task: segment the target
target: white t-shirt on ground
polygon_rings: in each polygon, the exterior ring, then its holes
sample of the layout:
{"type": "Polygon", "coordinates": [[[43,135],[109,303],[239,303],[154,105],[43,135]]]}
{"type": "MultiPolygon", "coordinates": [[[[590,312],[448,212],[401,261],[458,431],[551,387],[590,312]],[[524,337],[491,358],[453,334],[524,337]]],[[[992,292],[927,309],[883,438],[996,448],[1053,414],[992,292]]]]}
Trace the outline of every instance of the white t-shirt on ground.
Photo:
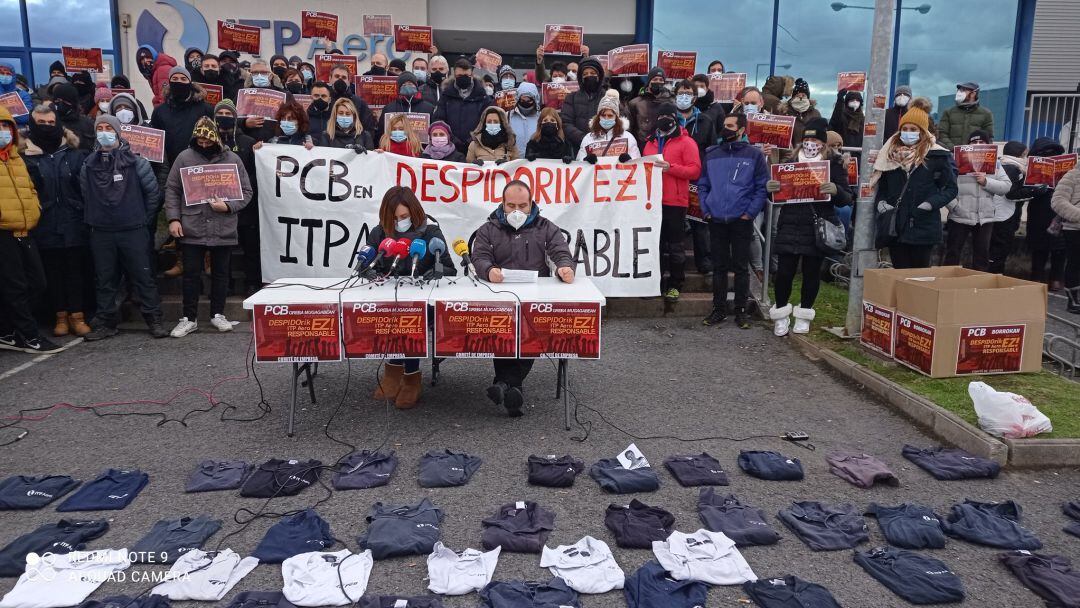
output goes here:
{"type": "Polygon", "coordinates": [[[373,563],[372,552],[368,550],[355,554],[347,549],[335,552],[310,552],[297,555],[287,559],[282,564],[283,594],[288,601],[297,606],[342,606],[355,603],[365,594],[373,563]]]}
{"type": "Polygon", "coordinates": [[[691,535],[677,531],[672,532],[666,541],[653,541],[653,551],[659,562],[671,575],[675,580],[686,580],[697,581],[715,585],[734,585],[758,579],[731,539],[722,533],[700,529],[691,535]]]}
{"type": "Polygon", "coordinates": [[[614,558],[607,544],[590,536],[585,536],[573,545],[564,545],[554,548],[544,547],[540,563],[540,567],[548,567],[552,575],[562,578],[569,587],[581,593],[603,593],[624,587],[625,575],[614,558]]]}
{"type": "Polygon", "coordinates": [[[259,559],[252,557],[242,558],[229,548],[215,553],[195,549],[182,554],[169,570],[169,575],[172,579],[157,585],[151,593],[165,596],[174,601],[188,600],[199,601],[219,601],[242,579],[258,565],[259,559]]]}
{"type": "Polygon", "coordinates": [[[55,608],[75,606],[81,603],[103,583],[115,573],[125,570],[130,566],[127,549],[107,550],[76,551],[65,554],[46,554],[35,563],[28,562],[27,570],[21,575],[13,589],[0,600],[0,608],[55,608]]]}
{"type": "Polygon", "coordinates": [[[459,554],[448,548],[442,542],[437,542],[427,560],[429,582],[428,589],[434,593],[445,595],[461,595],[480,590],[491,581],[502,547],[495,547],[492,551],[484,552],[470,548],[466,549],[459,554]]]}

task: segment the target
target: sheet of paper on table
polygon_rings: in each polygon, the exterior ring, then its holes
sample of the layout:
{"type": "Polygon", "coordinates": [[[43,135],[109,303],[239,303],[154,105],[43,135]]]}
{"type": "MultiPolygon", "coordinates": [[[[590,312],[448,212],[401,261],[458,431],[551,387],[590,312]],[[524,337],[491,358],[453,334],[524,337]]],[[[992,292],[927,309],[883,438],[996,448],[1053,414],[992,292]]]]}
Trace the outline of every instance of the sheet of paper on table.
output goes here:
{"type": "Polygon", "coordinates": [[[508,283],[536,283],[538,280],[538,272],[529,270],[507,269],[502,269],[503,277],[503,282],[508,283]]]}

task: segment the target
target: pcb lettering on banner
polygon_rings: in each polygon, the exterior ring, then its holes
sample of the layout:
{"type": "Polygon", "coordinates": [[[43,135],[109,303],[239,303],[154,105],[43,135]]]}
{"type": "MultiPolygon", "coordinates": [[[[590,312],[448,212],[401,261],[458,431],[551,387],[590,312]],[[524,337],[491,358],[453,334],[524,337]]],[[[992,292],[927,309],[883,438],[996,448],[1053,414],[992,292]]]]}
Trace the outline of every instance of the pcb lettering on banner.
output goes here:
{"type": "Polygon", "coordinates": [[[380,109],[397,99],[397,76],[369,76],[356,76],[355,81],[357,95],[372,109],[380,109]]]}
{"type": "Polygon", "coordinates": [[[237,100],[237,116],[242,117],[255,116],[270,120],[275,120],[275,116],[278,109],[286,100],[286,92],[263,88],[239,89],[237,100]]]}
{"type": "Polygon", "coordinates": [[[335,303],[262,305],[256,306],[254,310],[254,328],[256,347],[256,360],[262,362],[281,362],[298,363],[340,361],[342,357],[339,330],[339,304],[335,303]]]}
{"type": "Polygon", "coordinates": [[[830,161],[812,161],[771,165],[771,173],[772,179],[780,182],[780,190],[772,194],[774,203],[792,203],[823,202],[831,200],[831,195],[821,193],[821,185],[830,181],[830,161]]]}
{"type": "Polygon", "coordinates": [[[425,358],[429,355],[428,340],[427,301],[364,302],[343,302],[342,314],[345,357],[351,359],[380,359],[425,358]]]}
{"type": "Polygon", "coordinates": [[[223,88],[221,85],[217,85],[205,83],[199,83],[199,86],[203,88],[205,92],[205,102],[209,105],[214,106],[223,99],[223,88]]]}
{"type": "Polygon", "coordinates": [[[390,37],[394,34],[391,15],[363,15],[363,36],[369,36],[378,35],[390,37]]]}
{"type": "Polygon", "coordinates": [[[751,144],[768,144],[783,148],[790,148],[794,131],[795,117],[761,113],[747,114],[746,136],[751,144]]]}
{"type": "Polygon", "coordinates": [[[520,313],[520,358],[598,359],[600,355],[601,333],[600,304],[596,303],[562,302],[522,302],[520,313]]]}
{"type": "Polygon", "coordinates": [[[612,49],[608,54],[608,61],[610,76],[643,76],[648,73],[650,61],[650,46],[646,44],[633,44],[612,49]]]}
{"type": "Polygon", "coordinates": [[[935,329],[932,325],[926,324],[900,313],[895,313],[896,329],[894,349],[894,357],[898,362],[929,375],[931,374],[934,347],[935,329]]]}
{"type": "Polygon", "coordinates": [[[448,239],[468,238],[501,202],[502,187],[515,178],[529,184],[542,214],[561,229],[568,242],[578,276],[588,276],[605,296],[654,296],[659,294],[659,230],[661,209],[662,175],[652,156],[621,163],[610,157],[599,160],[596,165],[580,162],[565,164],[559,160],[513,161],[479,167],[474,165],[400,156],[389,153],[359,155],[347,149],[266,144],[255,152],[258,178],[262,273],[266,279],[340,276],[349,269],[358,248],[365,245],[369,231],[379,224],[379,200],[395,184],[413,190],[426,213],[438,223],[448,239]]]}
{"type": "Polygon", "coordinates": [[[4,94],[0,94],[0,106],[5,107],[13,117],[23,116],[29,114],[29,110],[26,106],[21,97],[17,91],[13,91],[4,94]]]}
{"type": "Polygon", "coordinates": [[[180,177],[184,193],[185,205],[189,206],[209,203],[211,199],[232,200],[243,200],[243,194],[237,164],[215,164],[180,168],[180,177]]]}
{"type": "Polygon", "coordinates": [[[668,51],[659,51],[656,66],[663,69],[667,80],[677,80],[690,79],[695,75],[697,52],[668,51]]]}
{"type": "Polygon", "coordinates": [[[165,131],[158,129],[137,125],[125,125],[120,126],[123,139],[128,142],[131,151],[152,162],[162,163],[164,159],[164,143],[165,131]]]}
{"type": "Polygon", "coordinates": [[[865,89],[866,79],[866,72],[856,71],[854,72],[840,72],[837,76],[837,91],[850,91],[861,92],[865,89]]]}
{"type": "Polygon", "coordinates": [[[600,141],[594,142],[586,146],[586,153],[600,157],[617,157],[629,152],[629,143],[627,137],[619,137],[604,141],[600,141]]]}
{"type": "Polygon", "coordinates": [[[983,326],[971,326],[961,327],[955,371],[957,375],[1019,372],[1022,368],[1024,341],[1026,325],[1015,325],[983,326]]]}
{"type": "Polygon", "coordinates": [[[480,48],[476,53],[474,67],[493,73],[497,73],[502,64],[502,57],[500,54],[485,48],[480,48]]]}
{"type": "Polygon", "coordinates": [[[217,20],[218,48],[222,50],[231,50],[256,55],[260,54],[261,40],[261,27],[242,25],[234,22],[217,20]]]}
{"type": "Polygon", "coordinates": [[[583,27],[572,25],[546,24],[545,29],[543,47],[545,55],[570,55],[577,56],[582,54],[583,34],[583,27]]]}
{"type": "Polygon", "coordinates": [[[863,319],[860,340],[862,344],[889,356],[893,356],[893,334],[895,322],[895,314],[891,309],[879,306],[864,299],[863,304],[863,319]]]}
{"type": "Polygon", "coordinates": [[[507,112],[511,111],[516,107],[517,97],[517,93],[515,89],[497,90],[494,96],[495,105],[507,112]]]}
{"type": "Polygon", "coordinates": [[[514,358],[518,356],[518,325],[517,304],[513,301],[457,301],[445,300],[435,302],[435,356],[461,358],[514,358]]]}
{"type": "Polygon", "coordinates": [[[965,175],[973,173],[993,173],[996,167],[998,150],[996,144],[970,144],[953,147],[954,157],[959,175],[965,175]]]}
{"type": "Polygon", "coordinates": [[[433,36],[431,26],[413,25],[394,25],[395,51],[416,51],[425,53],[429,52],[433,44],[433,36]]]}
{"type": "Polygon", "coordinates": [[[392,118],[399,115],[404,115],[412,131],[420,140],[422,144],[427,145],[429,142],[429,136],[428,131],[431,115],[426,113],[417,112],[411,113],[392,112],[383,114],[384,126],[384,131],[388,130],[389,123],[392,118]]]}
{"type": "Polygon", "coordinates": [[[709,88],[714,97],[714,101],[724,103],[733,103],[738,93],[746,87],[746,73],[711,73],[709,76],[709,88]]]}
{"type": "Polygon", "coordinates": [[[337,36],[339,20],[338,16],[330,13],[304,10],[301,16],[301,38],[320,38],[332,41],[337,41],[337,36]]]}
{"type": "Polygon", "coordinates": [[[543,83],[541,89],[544,106],[560,110],[567,95],[572,92],[579,90],[580,86],[576,81],[568,81],[561,83],[547,82],[543,83]]]}
{"type": "Polygon", "coordinates": [[[1025,176],[1025,185],[1046,185],[1054,189],[1062,177],[1077,165],[1077,153],[1047,157],[1032,156],[1028,158],[1028,170],[1025,176]]]}
{"type": "Polygon", "coordinates": [[[356,56],[352,55],[328,54],[320,54],[315,57],[316,80],[323,82],[330,82],[331,71],[336,67],[342,66],[349,70],[350,80],[358,75],[358,61],[356,56]]]}
{"type": "Polygon", "coordinates": [[[78,48],[65,46],[61,48],[65,72],[66,71],[70,73],[82,71],[103,72],[103,57],[101,48],[78,48]]]}

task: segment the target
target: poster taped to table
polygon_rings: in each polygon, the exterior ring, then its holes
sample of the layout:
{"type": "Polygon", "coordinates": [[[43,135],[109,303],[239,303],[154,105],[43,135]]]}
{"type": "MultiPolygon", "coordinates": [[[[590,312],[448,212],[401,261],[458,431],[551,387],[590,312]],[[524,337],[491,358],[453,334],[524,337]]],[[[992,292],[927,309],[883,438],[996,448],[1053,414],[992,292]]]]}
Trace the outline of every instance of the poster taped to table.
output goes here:
{"type": "Polygon", "coordinates": [[[404,115],[411,129],[417,136],[420,140],[422,144],[427,145],[429,141],[428,129],[430,125],[431,114],[419,112],[411,113],[391,112],[383,114],[384,126],[384,132],[388,131],[390,120],[394,117],[400,115],[404,115]]]}
{"type": "Polygon", "coordinates": [[[483,301],[437,300],[434,305],[435,311],[435,356],[453,358],[516,358],[518,354],[518,322],[517,305],[515,301],[483,301]]]}
{"type": "Polygon", "coordinates": [[[137,125],[124,125],[120,127],[123,139],[128,142],[131,151],[152,162],[164,162],[164,143],[165,131],[159,129],[137,125]]]}
{"type": "Polygon", "coordinates": [[[274,121],[277,110],[286,100],[287,96],[285,92],[264,88],[239,89],[237,100],[237,117],[244,117],[255,116],[274,121]]]}
{"type": "Polygon", "coordinates": [[[594,155],[598,157],[616,157],[629,152],[628,138],[624,137],[616,137],[615,139],[594,142],[586,146],[586,153],[594,155]]]}
{"type": "Polygon", "coordinates": [[[965,175],[973,173],[994,173],[996,168],[998,149],[995,144],[969,144],[967,145],[954,146],[953,151],[958,173],[958,175],[965,175]]]}
{"type": "Polygon", "coordinates": [[[397,87],[397,76],[378,76],[368,75],[355,77],[355,88],[358,96],[373,110],[382,108],[395,100],[398,94],[397,87]]]}
{"type": "Polygon", "coordinates": [[[201,88],[205,91],[205,102],[212,106],[217,106],[215,105],[223,99],[223,88],[221,85],[217,85],[205,83],[198,83],[201,88]]]}
{"type": "Polygon", "coordinates": [[[650,62],[650,46],[646,44],[636,44],[614,48],[608,54],[609,76],[643,76],[648,73],[650,62]]]}
{"type": "Polygon", "coordinates": [[[354,359],[384,359],[425,358],[429,355],[427,309],[427,302],[417,301],[356,302],[346,301],[342,303],[342,311],[345,358],[354,359]]]}
{"type": "Polygon", "coordinates": [[[389,37],[393,35],[392,15],[363,15],[363,35],[366,36],[380,35],[389,37]]]}
{"type": "Polygon", "coordinates": [[[583,34],[583,27],[574,25],[546,24],[545,28],[543,44],[544,55],[569,55],[578,56],[582,54],[583,34]]]}
{"type": "Polygon", "coordinates": [[[580,86],[576,81],[569,81],[561,83],[544,82],[541,89],[544,106],[560,110],[568,94],[579,90],[580,86]]]}
{"type": "Polygon", "coordinates": [[[654,155],[620,163],[611,158],[600,159],[595,166],[581,161],[567,165],[558,160],[517,160],[483,166],[400,156],[391,153],[359,155],[348,149],[267,144],[255,151],[258,179],[262,267],[264,279],[344,276],[370,231],[379,224],[379,203],[388,189],[398,184],[414,191],[426,213],[438,222],[447,239],[466,238],[485,222],[500,200],[503,187],[514,178],[530,184],[543,216],[560,228],[568,241],[578,276],[588,276],[604,296],[659,296],[659,233],[661,210],[662,175],[654,155]]]}
{"type": "Polygon", "coordinates": [[[394,25],[395,50],[400,52],[407,51],[415,51],[424,53],[428,53],[433,45],[433,36],[431,26],[415,25],[394,25]]]}
{"type": "Polygon", "coordinates": [[[713,94],[715,102],[728,103],[733,103],[738,93],[746,87],[746,73],[712,73],[708,75],[709,81],[709,89],[713,94]]]}
{"type": "Polygon", "coordinates": [[[474,67],[485,70],[493,74],[497,73],[502,64],[502,57],[500,54],[485,48],[480,48],[476,53],[474,67]]]}
{"type": "Polygon", "coordinates": [[[863,137],[870,137],[876,135],[878,130],[878,123],[873,121],[865,121],[863,128],[863,137]]]}
{"type": "Polygon", "coordinates": [[[185,205],[190,206],[210,203],[211,199],[218,198],[224,200],[243,200],[243,194],[237,164],[213,164],[180,168],[180,177],[184,192],[185,205]]]}
{"type": "Polygon", "coordinates": [[[820,189],[822,184],[830,181],[830,161],[813,161],[809,162],[783,163],[770,166],[773,181],[780,181],[781,189],[772,194],[774,203],[791,203],[824,202],[831,200],[831,195],[821,193],[820,189]]]}
{"type": "Polygon", "coordinates": [[[243,25],[229,21],[217,20],[218,48],[222,50],[229,50],[256,55],[260,54],[261,40],[261,28],[254,26],[243,25]]]}
{"type": "Polygon", "coordinates": [[[325,12],[311,11],[302,11],[301,26],[301,38],[319,38],[332,41],[337,41],[337,37],[339,18],[337,15],[325,12]]]}
{"type": "Polygon", "coordinates": [[[81,48],[65,46],[61,48],[65,72],[66,71],[70,73],[82,71],[103,72],[103,57],[101,48],[81,48]]]}
{"type": "Polygon", "coordinates": [[[329,83],[331,79],[331,73],[334,68],[340,66],[344,67],[349,70],[350,80],[358,75],[358,68],[357,57],[352,55],[326,54],[320,54],[315,56],[316,81],[329,83]]]}
{"type": "Polygon", "coordinates": [[[849,91],[861,92],[865,89],[866,79],[866,72],[855,71],[853,72],[839,72],[837,78],[837,91],[849,91]]]}
{"type": "Polygon", "coordinates": [[[256,347],[256,360],[260,362],[279,362],[296,363],[341,361],[342,356],[339,331],[339,306],[337,302],[332,303],[259,305],[254,308],[254,327],[256,347]]]}
{"type": "Polygon", "coordinates": [[[519,357],[524,358],[588,359],[600,358],[601,332],[600,305],[596,303],[568,302],[523,302],[521,306],[519,357]]]}
{"type": "Polygon", "coordinates": [[[1073,153],[1055,156],[1045,157],[1032,156],[1028,158],[1028,168],[1025,178],[1025,185],[1046,185],[1054,189],[1062,177],[1077,165],[1078,153],[1073,153]]]}
{"type": "Polygon", "coordinates": [[[676,80],[691,79],[695,74],[697,56],[697,52],[685,51],[659,51],[656,66],[664,70],[666,80],[676,80]]]}
{"type": "Polygon", "coordinates": [[[21,96],[18,91],[12,91],[0,95],[0,106],[5,107],[13,117],[23,116],[29,114],[29,108],[27,108],[21,96]]]}
{"type": "Polygon", "coordinates": [[[495,105],[507,112],[511,111],[516,107],[517,97],[517,93],[515,89],[497,90],[494,96],[495,105]]]}
{"type": "Polygon", "coordinates": [[[750,143],[757,144],[768,144],[783,148],[791,148],[795,121],[796,117],[762,113],[753,113],[747,115],[746,135],[750,143]]]}

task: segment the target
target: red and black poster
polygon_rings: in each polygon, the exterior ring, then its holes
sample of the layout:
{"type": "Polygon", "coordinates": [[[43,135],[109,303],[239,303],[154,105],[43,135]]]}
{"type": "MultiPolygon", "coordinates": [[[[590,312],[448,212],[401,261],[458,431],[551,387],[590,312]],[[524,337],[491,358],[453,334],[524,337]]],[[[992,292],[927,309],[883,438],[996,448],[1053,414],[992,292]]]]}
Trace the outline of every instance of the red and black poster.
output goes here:
{"type": "Polygon", "coordinates": [[[485,48],[479,48],[475,55],[474,67],[496,74],[501,66],[503,60],[500,54],[485,48]]]}
{"type": "Polygon", "coordinates": [[[586,153],[601,157],[617,157],[629,152],[629,140],[625,137],[617,137],[617,138],[601,141],[594,142],[586,146],[586,153]]]}
{"type": "Polygon", "coordinates": [[[65,46],[61,48],[65,71],[70,72],[90,71],[99,73],[103,71],[103,57],[101,48],[78,48],[65,46]]]}
{"type": "Polygon", "coordinates": [[[860,92],[865,89],[866,79],[866,72],[839,72],[837,78],[837,91],[856,91],[860,92]]]}
{"type": "Polygon", "coordinates": [[[256,345],[256,361],[297,363],[335,361],[341,361],[339,325],[339,304],[334,303],[259,305],[254,308],[254,326],[256,345]]]}
{"type": "Polygon", "coordinates": [[[863,132],[864,137],[870,137],[876,135],[878,130],[878,123],[871,121],[864,121],[863,132]]]}
{"type": "Polygon", "coordinates": [[[750,143],[759,144],[768,144],[783,148],[790,148],[794,129],[795,117],[761,113],[747,114],[746,135],[750,143]]]}
{"type": "Polygon", "coordinates": [[[293,98],[296,102],[302,106],[305,111],[307,111],[313,101],[312,95],[304,94],[293,94],[293,98]]]}
{"type": "Polygon", "coordinates": [[[1047,157],[1032,156],[1028,158],[1028,168],[1025,178],[1025,185],[1046,185],[1050,187],[1056,187],[1059,180],[1077,165],[1077,153],[1047,157]]]}
{"type": "Polygon", "coordinates": [[[740,91],[746,87],[746,73],[712,73],[708,75],[709,81],[709,89],[713,93],[715,101],[726,103],[732,103],[740,91]]]}
{"type": "Polygon", "coordinates": [[[699,222],[704,222],[704,215],[701,208],[699,194],[697,185],[692,181],[688,187],[688,198],[687,219],[699,222]]]}
{"type": "Polygon", "coordinates": [[[543,47],[545,55],[570,55],[577,56],[582,54],[583,34],[583,28],[579,26],[569,25],[547,24],[545,28],[543,47]]]}
{"type": "Polygon", "coordinates": [[[872,101],[872,107],[876,109],[886,109],[887,100],[886,95],[882,94],[874,94],[872,101]]]}
{"type": "Polygon", "coordinates": [[[342,66],[349,70],[350,80],[356,76],[358,72],[358,61],[356,56],[351,55],[329,54],[320,54],[315,57],[316,80],[329,83],[332,70],[336,67],[342,66]]]}
{"type": "Polygon", "coordinates": [[[956,375],[1017,372],[1021,371],[1026,326],[1022,324],[1014,325],[982,326],[970,326],[962,327],[960,332],[956,368],[956,375]]]}
{"type": "Polygon", "coordinates": [[[237,113],[239,117],[255,116],[273,120],[280,106],[285,103],[287,96],[286,92],[265,88],[249,88],[239,90],[237,97],[237,113]]]}
{"type": "Polygon", "coordinates": [[[396,99],[398,94],[397,89],[397,76],[369,76],[359,76],[355,78],[356,90],[358,96],[372,109],[381,109],[396,99]]]}
{"type": "Polygon", "coordinates": [[[830,161],[812,161],[772,165],[770,168],[772,179],[780,182],[780,190],[772,194],[774,203],[791,203],[822,202],[831,200],[831,195],[820,193],[821,185],[830,181],[830,161]]]}
{"type": "Polygon", "coordinates": [[[209,203],[211,199],[232,200],[242,200],[243,196],[238,167],[234,164],[213,164],[180,168],[180,176],[184,194],[185,205],[189,206],[209,203]]]}
{"type": "Polygon", "coordinates": [[[424,358],[428,356],[428,330],[426,301],[391,301],[387,302],[344,302],[342,311],[345,357],[352,359],[381,359],[424,358]]]}
{"type": "Polygon", "coordinates": [[[695,74],[697,56],[697,52],[669,51],[659,51],[656,66],[663,69],[667,80],[676,80],[691,79],[695,74]]]}
{"type": "Polygon", "coordinates": [[[849,157],[846,162],[846,168],[849,186],[857,186],[859,183],[859,164],[857,159],[853,157],[849,157]]]}
{"type": "Polygon", "coordinates": [[[888,356],[893,356],[893,332],[895,320],[895,313],[889,309],[864,300],[863,305],[863,317],[860,341],[863,345],[878,351],[888,356]]]}
{"type": "Polygon", "coordinates": [[[614,48],[608,54],[609,76],[644,76],[649,72],[650,54],[650,48],[648,44],[636,44],[614,48]]]}
{"type": "Polygon", "coordinates": [[[955,161],[957,166],[958,175],[965,175],[973,173],[994,173],[996,165],[998,149],[995,144],[967,144],[953,147],[955,161]]]}
{"type": "Polygon", "coordinates": [[[213,106],[214,106],[223,99],[223,87],[220,85],[205,83],[199,83],[199,86],[203,88],[205,92],[205,102],[213,106]]]}
{"type": "Polygon", "coordinates": [[[433,45],[433,35],[431,26],[413,25],[394,25],[395,51],[415,51],[424,53],[428,53],[433,45]]]}
{"type": "Polygon", "coordinates": [[[249,26],[227,21],[217,20],[218,48],[224,50],[231,50],[256,55],[260,54],[261,40],[261,28],[254,26],[249,26]]]}
{"type": "Polygon", "coordinates": [[[435,302],[435,357],[477,358],[514,358],[518,356],[517,329],[518,318],[515,301],[446,301],[435,302]]]}
{"type": "Polygon", "coordinates": [[[601,333],[600,304],[596,303],[564,302],[521,302],[521,327],[520,358],[598,359],[600,355],[601,333]]]}
{"type": "Polygon", "coordinates": [[[131,151],[152,162],[164,162],[164,143],[165,131],[158,129],[137,125],[125,125],[120,126],[122,138],[129,143],[131,151]]]}
{"type": "Polygon", "coordinates": [[[550,107],[557,110],[561,109],[562,104],[569,93],[579,90],[580,86],[576,81],[568,81],[563,83],[543,82],[541,88],[543,103],[545,107],[550,107]]]}
{"type": "Polygon", "coordinates": [[[497,91],[494,96],[495,105],[507,112],[511,111],[516,107],[517,99],[517,93],[515,89],[505,89],[497,91]]]}
{"type": "Polygon", "coordinates": [[[401,115],[405,116],[412,131],[418,138],[422,144],[427,145],[429,142],[429,134],[428,132],[431,116],[430,114],[421,112],[405,113],[399,112],[392,112],[388,113],[383,113],[382,117],[384,122],[384,131],[387,131],[390,121],[396,116],[401,115]]]}
{"type": "Polygon", "coordinates": [[[935,328],[898,312],[895,316],[896,324],[894,359],[928,375],[931,375],[935,333],[935,328]]]}
{"type": "Polygon", "coordinates": [[[301,36],[304,38],[320,38],[332,41],[337,41],[337,35],[339,19],[337,15],[325,12],[309,11],[302,11],[301,26],[301,36]]]}
{"type": "Polygon", "coordinates": [[[386,36],[393,36],[392,15],[363,15],[363,36],[379,35],[386,36]]]}
{"type": "Polygon", "coordinates": [[[0,94],[0,106],[5,107],[13,117],[23,116],[29,114],[29,107],[28,109],[17,91],[13,91],[4,94],[0,94]]]}

